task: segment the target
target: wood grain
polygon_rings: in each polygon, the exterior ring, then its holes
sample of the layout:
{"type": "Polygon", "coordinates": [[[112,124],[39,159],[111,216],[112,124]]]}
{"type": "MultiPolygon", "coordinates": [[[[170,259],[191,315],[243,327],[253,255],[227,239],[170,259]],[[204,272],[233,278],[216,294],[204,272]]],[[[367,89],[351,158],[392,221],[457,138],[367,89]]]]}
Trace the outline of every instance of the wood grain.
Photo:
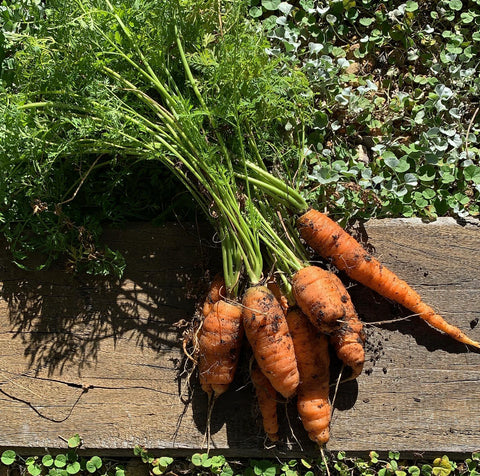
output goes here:
{"type": "MultiPolygon", "coordinates": [[[[104,237],[110,247],[120,250],[127,260],[127,271],[121,280],[75,276],[58,268],[40,272],[23,272],[9,263],[7,254],[0,255],[0,447],[34,450],[65,447],[63,439],[79,432],[87,450],[130,455],[136,443],[158,452],[166,448],[169,454],[187,454],[204,449],[206,399],[193,378],[189,383],[182,348],[182,323],[191,321],[208,279],[218,268],[219,251],[207,234],[175,225],[160,228],[135,224],[120,230],[110,230],[104,237]]],[[[367,367],[358,380],[340,386],[336,399],[328,450],[354,452],[400,450],[403,455],[466,454],[480,449],[480,355],[437,332],[417,318],[402,319],[408,312],[351,282],[352,298],[367,328],[367,367]]],[[[480,299],[480,227],[459,225],[449,219],[429,224],[413,220],[371,221],[355,231],[384,263],[407,281],[444,317],[479,341],[480,299]]],[[[279,406],[283,442],[273,448],[266,448],[246,369],[247,362],[243,362],[232,389],[217,401],[211,423],[212,447],[222,454],[240,457],[319,455],[317,448],[307,440],[292,404],[288,406],[289,423],[283,406],[279,406]]]]}

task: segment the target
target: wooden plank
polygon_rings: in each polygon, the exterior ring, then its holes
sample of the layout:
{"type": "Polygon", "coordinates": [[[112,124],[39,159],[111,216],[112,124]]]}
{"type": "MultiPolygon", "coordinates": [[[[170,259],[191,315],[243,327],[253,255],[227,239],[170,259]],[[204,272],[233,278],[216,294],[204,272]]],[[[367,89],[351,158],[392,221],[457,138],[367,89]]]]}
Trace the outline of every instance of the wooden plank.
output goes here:
{"type": "MultiPolygon", "coordinates": [[[[181,346],[182,329],[176,323],[190,320],[204,289],[206,272],[217,270],[219,253],[208,237],[200,241],[197,230],[173,225],[162,228],[134,224],[126,229],[109,231],[104,238],[110,246],[125,253],[128,268],[122,280],[74,276],[59,269],[28,273],[10,265],[6,255],[0,255],[0,446],[32,450],[64,447],[63,438],[79,432],[87,450],[130,455],[134,445],[141,444],[157,452],[166,448],[171,455],[205,450],[206,398],[196,384],[190,393],[181,346]]],[[[366,372],[357,380],[340,386],[336,399],[328,450],[356,452],[399,450],[404,454],[463,454],[480,449],[480,355],[445,337],[417,319],[397,320],[408,313],[359,285],[351,285],[352,297],[368,331],[366,372]],[[381,325],[377,321],[395,321],[381,325]]],[[[480,227],[461,226],[448,219],[427,225],[415,220],[369,221],[359,233],[374,247],[373,253],[419,291],[444,317],[480,341],[480,303],[478,299],[480,288],[480,227]]],[[[319,451],[307,439],[292,404],[288,406],[289,419],[280,405],[283,443],[267,449],[248,382],[246,362],[242,364],[232,389],[217,401],[211,422],[212,448],[225,455],[249,457],[316,455],[319,451]]]]}

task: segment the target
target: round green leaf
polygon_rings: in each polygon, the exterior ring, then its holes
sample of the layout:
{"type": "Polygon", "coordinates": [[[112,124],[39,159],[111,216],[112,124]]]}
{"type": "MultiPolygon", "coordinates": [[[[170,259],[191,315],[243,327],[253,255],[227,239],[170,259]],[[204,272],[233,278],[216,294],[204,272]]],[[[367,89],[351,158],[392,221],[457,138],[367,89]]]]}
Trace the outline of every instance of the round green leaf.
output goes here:
{"type": "MultiPolygon", "coordinates": [[[[435,197],[436,194],[434,190],[432,189],[426,189],[422,191],[422,194],[424,198],[429,200],[435,197]]],[[[410,470],[409,471],[410,473],[410,470]]]]}
{"type": "Polygon", "coordinates": [[[415,186],[418,184],[418,179],[416,175],[412,173],[406,173],[404,176],[405,183],[406,185],[415,186]]]}
{"type": "Polygon", "coordinates": [[[196,466],[201,466],[202,464],[202,456],[200,453],[196,453],[192,455],[191,460],[192,464],[193,464],[196,466]]]}
{"type": "Polygon", "coordinates": [[[463,5],[462,1],[460,0],[450,0],[449,5],[452,10],[459,11],[462,9],[463,5]]]}
{"type": "Polygon", "coordinates": [[[374,18],[370,18],[364,17],[359,20],[359,22],[360,24],[367,27],[374,23],[375,19],[374,18]]]}
{"type": "Polygon", "coordinates": [[[274,11],[272,10],[277,10],[281,2],[281,0],[262,0],[262,6],[267,10],[274,11]]]}
{"type": "Polygon", "coordinates": [[[42,459],[42,463],[45,467],[49,467],[53,465],[54,464],[54,460],[52,456],[48,454],[46,455],[44,455],[42,459]]]}
{"type": "Polygon", "coordinates": [[[27,466],[27,470],[30,475],[33,476],[38,476],[41,474],[42,470],[41,466],[37,464],[31,464],[27,466]]]}
{"type": "Polygon", "coordinates": [[[160,457],[158,461],[160,466],[166,467],[172,463],[173,463],[173,458],[169,457],[160,457]]]}
{"type": "Polygon", "coordinates": [[[472,181],[477,184],[480,183],[480,167],[477,166],[472,164],[472,165],[467,166],[464,170],[464,178],[469,181],[472,181]]]}
{"type": "Polygon", "coordinates": [[[408,0],[406,3],[406,5],[405,10],[408,12],[414,12],[419,9],[418,8],[419,6],[417,2],[412,0],[408,0]]]}
{"type": "Polygon", "coordinates": [[[397,172],[402,173],[407,171],[410,167],[410,165],[406,160],[400,159],[398,162],[398,163],[394,169],[397,172]]]}
{"type": "Polygon", "coordinates": [[[3,452],[0,459],[3,464],[6,465],[10,465],[14,463],[16,458],[16,454],[15,451],[11,450],[7,450],[3,452]]]}
{"type": "Polygon", "coordinates": [[[253,6],[255,7],[251,7],[249,11],[249,15],[254,18],[258,18],[258,17],[262,16],[263,11],[261,7],[257,6],[253,6]]]}
{"type": "Polygon", "coordinates": [[[77,434],[75,434],[75,435],[68,439],[68,447],[71,448],[76,448],[80,446],[81,444],[81,439],[79,435],[77,434]]]}
{"type": "Polygon", "coordinates": [[[115,476],[125,476],[125,471],[124,469],[120,467],[116,467],[115,470],[115,476]]]}
{"type": "Polygon", "coordinates": [[[81,469],[80,465],[81,464],[77,461],[74,462],[67,465],[66,469],[68,473],[69,474],[74,475],[72,474],[77,474],[80,470],[81,469]]]}
{"type": "Polygon", "coordinates": [[[67,459],[66,455],[62,454],[60,454],[55,457],[54,465],[58,468],[64,468],[66,465],[67,459]]]}
{"type": "Polygon", "coordinates": [[[97,456],[93,456],[91,459],[86,462],[86,466],[85,466],[88,472],[93,473],[97,470],[101,468],[103,463],[102,462],[101,458],[97,456]]]}

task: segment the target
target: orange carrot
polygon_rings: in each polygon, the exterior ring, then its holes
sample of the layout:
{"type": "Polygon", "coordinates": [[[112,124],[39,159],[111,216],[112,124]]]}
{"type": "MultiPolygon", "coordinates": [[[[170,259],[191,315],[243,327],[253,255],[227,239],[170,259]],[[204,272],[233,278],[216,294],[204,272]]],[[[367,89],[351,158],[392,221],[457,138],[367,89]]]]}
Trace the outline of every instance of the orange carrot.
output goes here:
{"type": "Polygon", "coordinates": [[[343,320],[347,314],[348,308],[345,304],[349,302],[348,292],[341,293],[336,282],[331,279],[332,273],[315,266],[308,266],[301,269],[295,273],[292,279],[292,288],[297,304],[307,316],[315,327],[321,331],[329,334],[335,330],[339,325],[339,320],[343,320]]]}
{"type": "Polygon", "coordinates": [[[317,252],[322,256],[331,260],[338,269],[345,271],[348,276],[377,292],[381,295],[402,305],[416,314],[436,329],[442,331],[451,337],[463,343],[480,348],[480,343],[471,339],[458,328],[448,323],[429,306],[423,302],[419,294],[410,287],[406,282],[402,280],[373,257],[350,235],[342,229],[339,225],[322,213],[315,210],[310,209],[297,220],[297,226],[303,239],[317,252]]]}
{"type": "Polygon", "coordinates": [[[279,393],[287,399],[294,394],[299,382],[299,376],[292,341],[282,308],[270,290],[264,286],[250,287],[245,293],[242,301],[243,309],[242,317],[246,336],[252,348],[255,359],[263,373],[279,393]]]}
{"type": "Polygon", "coordinates": [[[281,306],[285,314],[287,313],[289,306],[288,300],[287,298],[283,293],[280,287],[276,281],[272,279],[268,281],[267,281],[266,285],[268,289],[272,292],[277,300],[281,306]]]}
{"type": "Polygon", "coordinates": [[[329,429],[331,413],[331,408],[329,402],[329,367],[330,361],[328,349],[328,341],[326,336],[317,332],[311,325],[307,318],[297,307],[288,312],[287,321],[293,340],[300,378],[300,382],[297,393],[297,408],[304,427],[308,433],[310,439],[321,445],[325,444],[329,439],[329,429]]]}
{"type": "Polygon", "coordinates": [[[341,280],[334,274],[330,272],[330,278],[337,286],[342,297],[343,303],[346,313],[339,327],[335,329],[330,337],[330,341],[335,349],[337,355],[343,363],[351,368],[352,372],[348,379],[352,380],[358,377],[362,371],[365,360],[364,344],[365,340],[362,323],[359,319],[350,297],[341,280]]]}
{"type": "Polygon", "coordinates": [[[255,388],[258,403],[262,418],[264,430],[268,437],[272,441],[278,441],[279,438],[278,433],[279,428],[277,416],[277,393],[265,375],[261,371],[257,364],[253,364],[251,371],[251,378],[255,388]]]}
{"type": "Polygon", "coordinates": [[[242,341],[243,332],[242,323],[242,310],[239,305],[220,300],[213,305],[209,313],[204,319],[198,338],[199,344],[199,352],[198,365],[200,382],[203,390],[208,394],[217,396],[225,392],[233,380],[239,357],[242,341]]]}
{"type": "Polygon", "coordinates": [[[218,273],[214,278],[210,286],[210,288],[204,303],[203,310],[203,315],[206,316],[210,313],[211,309],[216,302],[223,300],[226,294],[225,282],[222,274],[218,273]]]}

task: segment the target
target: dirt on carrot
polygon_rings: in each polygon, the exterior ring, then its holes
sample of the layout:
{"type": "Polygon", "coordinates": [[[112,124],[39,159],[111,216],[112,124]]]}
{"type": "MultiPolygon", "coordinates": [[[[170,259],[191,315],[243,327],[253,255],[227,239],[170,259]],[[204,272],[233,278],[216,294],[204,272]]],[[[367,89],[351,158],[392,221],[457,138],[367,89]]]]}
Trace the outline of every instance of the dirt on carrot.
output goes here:
{"type": "Polygon", "coordinates": [[[243,311],[242,317],[246,336],[252,348],[255,359],[263,373],[269,380],[276,391],[286,398],[291,397],[295,392],[299,382],[299,377],[292,340],[288,328],[284,313],[282,308],[271,291],[266,286],[255,286],[248,289],[245,293],[242,301],[243,311]]]}
{"type": "Polygon", "coordinates": [[[394,273],[388,269],[366,251],[359,242],[323,213],[310,209],[297,220],[297,226],[303,239],[318,253],[323,257],[329,259],[338,269],[343,271],[351,278],[374,290],[383,296],[400,304],[419,316],[433,327],[445,333],[456,340],[480,349],[480,343],[471,339],[459,329],[447,322],[428,305],[422,301],[420,295],[394,273]]]}
{"type": "Polygon", "coordinates": [[[300,382],[297,393],[297,408],[304,427],[310,439],[321,445],[327,443],[329,439],[329,429],[331,413],[331,407],[329,403],[329,371],[330,361],[327,337],[312,326],[307,318],[297,307],[288,312],[287,321],[293,340],[300,377],[300,382]]]}
{"type": "Polygon", "coordinates": [[[251,379],[254,386],[260,412],[262,417],[263,427],[266,434],[271,441],[274,442],[279,440],[279,434],[278,436],[279,427],[277,415],[277,393],[265,375],[261,371],[257,364],[253,363],[251,370],[251,379]]]}
{"type": "Polygon", "coordinates": [[[198,361],[199,377],[202,388],[207,394],[217,396],[225,392],[233,380],[241,350],[243,333],[242,320],[242,309],[240,305],[220,300],[213,305],[209,313],[205,317],[198,336],[198,361]]]}

